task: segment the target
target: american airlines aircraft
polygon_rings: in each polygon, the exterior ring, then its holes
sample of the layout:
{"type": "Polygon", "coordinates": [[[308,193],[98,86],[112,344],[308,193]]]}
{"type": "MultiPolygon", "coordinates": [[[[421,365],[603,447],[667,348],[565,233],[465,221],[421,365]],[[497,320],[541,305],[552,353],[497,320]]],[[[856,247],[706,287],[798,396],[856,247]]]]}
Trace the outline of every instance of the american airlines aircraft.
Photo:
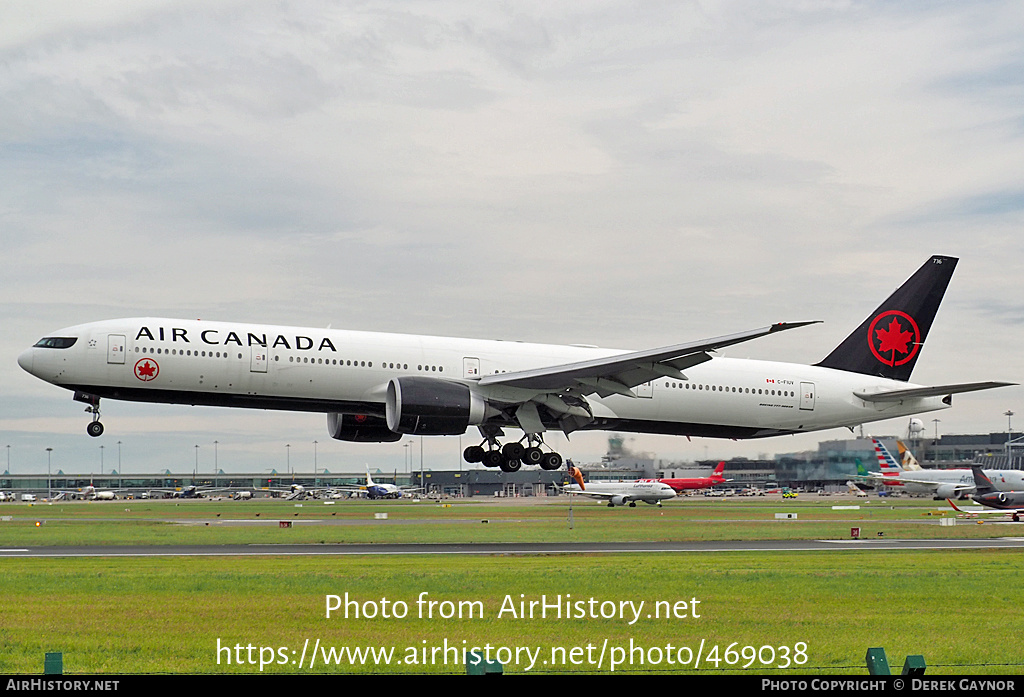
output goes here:
{"type": "Polygon", "coordinates": [[[743,439],[822,430],[949,408],[954,394],[1013,384],[998,381],[925,387],[907,383],[956,264],[955,257],[933,256],[819,364],[807,365],[713,357],[714,351],[811,322],[785,323],[716,338],[641,351],[158,318],[117,319],[75,326],[50,333],[17,358],[27,372],[74,393],[92,415],[87,431],[92,436],[101,436],[100,399],[318,412],[326,413],[331,437],[358,442],[396,442],[405,435],[457,435],[476,425],[483,440],[465,450],[465,460],[512,472],[527,464],[555,471],[563,458],[544,444],[545,431],[603,430],[743,439]],[[506,428],[521,429],[523,437],[503,443],[506,428]]]}
{"type": "MultiPolygon", "coordinates": [[[[977,479],[970,468],[933,469],[905,470],[878,439],[872,438],[880,472],[854,476],[865,481],[892,487],[900,487],[909,494],[930,494],[937,500],[965,497],[976,492],[977,479]]],[[[1024,470],[984,470],[981,475],[995,490],[1003,492],[1024,490],[1024,470]]]]}

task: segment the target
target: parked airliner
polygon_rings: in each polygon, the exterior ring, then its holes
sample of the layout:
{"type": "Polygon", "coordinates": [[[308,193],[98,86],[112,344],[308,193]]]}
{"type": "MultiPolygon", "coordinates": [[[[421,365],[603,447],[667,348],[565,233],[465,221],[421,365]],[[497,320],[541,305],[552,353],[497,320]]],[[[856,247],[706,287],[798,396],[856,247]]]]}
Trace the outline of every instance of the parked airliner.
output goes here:
{"type": "Polygon", "coordinates": [[[723,475],[725,464],[724,460],[716,466],[709,477],[681,478],[641,479],[640,482],[650,482],[657,481],[666,484],[671,487],[674,491],[679,492],[687,490],[697,490],[710,488],[718,484],[729,481],[723,475]]]}
{"type": "MultiPolygon", "coordinates": [[[[856,476],[862,480],[878,485],[897,487],[910,494],[927,494],[938,500],[956,498],[964,498],[976,492],[977,479],[970,468],[905,470],[878,439],[872,438],[880,471],[856,476]]],[[[984,470],[982,476],[998,491],[1024,491],[1024,470],[984,470]]]]}
{"type": "Polygon", "coordinates": [[[333,487],[333,491],[343,491],[352,494],[362,494],[371,499],[400,499],[407,493],[411,493],[417,491],[423,491],[422,487],[410,486],[399,486],[389,483],[382,483],[374,482],[368,469],[366,470],[366,484],[363,486],[349,486],[333,487]]]}
{"type": "Polygon", "coordinates": [[[29,373],[73,392],[93,416],[86,431],[101,436],[100,399],[324,412],[332,438],[361,442],[396,442],[405,435],[457,435],[476,425],[483,441],[466,449],[465,460],[515,472],[524,463],[554,470],[562,465],[560,453],[542,449],[545,431],[605,430],[743,439],[822,430],[949,408],[954,394],[1012,384],[985,382],[925,387],[907,383],[956,264],[958,259],[934,255],[834,350],[816,365],[711,357],[719,349],[812,323],[785,323],[705,340],[641,351],[158,318],[117,319],[73,326],[47,335],[19,356],[18,363],[29,373]],[[506,428],[522,429],[523,437],[503,443],[506,428]]]}

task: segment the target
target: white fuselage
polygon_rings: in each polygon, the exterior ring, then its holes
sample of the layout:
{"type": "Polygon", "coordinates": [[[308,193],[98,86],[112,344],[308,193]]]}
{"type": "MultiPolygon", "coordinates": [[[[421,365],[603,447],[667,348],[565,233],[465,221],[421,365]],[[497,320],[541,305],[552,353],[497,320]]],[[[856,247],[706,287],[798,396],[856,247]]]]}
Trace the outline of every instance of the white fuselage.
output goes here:
{"type": "MultiPolygon", "coordinates": [[[[397,377],[420,376],[462,383],[491,403],[512,403],[528,400],[528,389],[476,384],[482,376],[564,364],[627,353],[620,350],[439,337],[156,318],[107,320],[52,332],[53,346],[36,345],[19,356],[19,363],[27,372],[56,385],[101,398],[338,413],[383,415],[388,382],[397,377]]],[[[636,398],[619,395],[587,397],[594,421],[584,428],[687,435],[751,438],[847,426],[946,408],[942,397],[916,398],[893,402],[866,402],[853,395],[915,386],[883,378],[814,366],[752,360],[716,358],[684,370],[686,380],[664,377],[636,387],[636,398]]]]}
{"type": "MultiPolygon", "coordinates": [[[[887,486],[900,487],[909,494],[930,494],[938,498],[949,498],[974,493],[976,489],[973,474],[970,469],[950,469],[946,470],[924,470],[904,471],[897,473],[880,475],[882,483],[887,486]]],[[[983,470],[984,474],[990,479],[998,491],[1024,491],[1024,470],[983,470]]]]}
{"type": "Polygon", "coordinates": [[[676,492],[668,485],[660,482],[647,480],[646,481],[610,482],[587,482],[583,489],[577,484],[571,484],[566,490],[569,494],[586,496],[607,502],[610,506],[625,505],[638,501],[653,504],[676,497],[676,492]]]}

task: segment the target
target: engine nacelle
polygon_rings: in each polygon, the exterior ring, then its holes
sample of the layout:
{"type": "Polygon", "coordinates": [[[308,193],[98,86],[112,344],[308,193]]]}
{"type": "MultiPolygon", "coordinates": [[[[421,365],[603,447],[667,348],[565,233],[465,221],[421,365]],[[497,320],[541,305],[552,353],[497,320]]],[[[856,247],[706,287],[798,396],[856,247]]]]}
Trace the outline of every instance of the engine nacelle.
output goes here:
{"type": "Polygon", "coordinates": [[[937,500],[955,498],[959,495],[958,485],[954,484],[946,484],[936,487],[934,498],[937,500]]]}
{"type": "Polygon", "coordinates": [[[1000,504],[1007,505],[1009,501],[1009,498],[1006,493],[1000,492],[997,497],[997,499],[1000,504]]]}
{"type": "Polygon", "coordinates": [[[328,413],[328,430],[331,437],[339,440],[355,442],[396,442],[402,438],[402,434],[391,431],[387,426],[384,420],[379,417],[367,415],[357,415],[334,413],[328,413]]]}
{"type": "Polygon", "coordinates": [[[609,504],[612,506],[624,506],[629,501],[628,497],[620,495],[614,495],[609,500],[609,504]]]}
{"type": "Polygon", "coordinates": [[[386,424],[389,429],[399,434],[422,435],[462,435],[469,426],[482,423],[488,413],[486,402],[462,383],[433,378],[410,376],[391,379],[388,385],[386,400],[386,424]]]}

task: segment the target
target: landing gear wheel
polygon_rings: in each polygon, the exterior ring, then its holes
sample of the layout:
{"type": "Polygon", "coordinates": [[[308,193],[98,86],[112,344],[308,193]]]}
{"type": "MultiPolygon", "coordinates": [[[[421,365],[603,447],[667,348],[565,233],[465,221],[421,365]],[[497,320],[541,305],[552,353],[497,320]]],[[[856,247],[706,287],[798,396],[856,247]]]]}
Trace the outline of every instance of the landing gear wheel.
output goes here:
{"type": "Polygon", "coordinates": [[[464,451],[464,460],[469,463],[477,463],[482,462],[486,452],[481,446],[469,446],[464,451]]]}
{"type": "Polygon", "coordinates": [[[525,449],[522,458],[522,463],[533,466],[540,465],[544,458],[544,454],[539,447],[530,447],[525,449]]]}
{"type": "Polygon", "coordinates": [[[502,448],[502,452],[505,457],[510,460],[520,460],[524,457],[525,448],[520,442],[506,443],[502,448]]]}
{"type": "Polygon", "coordinates": [[[104,427],[102,423],[98,421],[94,421],[89,423],[87,427],[87,432],[90,436],[95,437],[99,437],[104,431],[104,427]]]}
{"type": "Polygon", "coordinates": [[[506,461],[500,450],[490,450],[485,452],[481,462],[487,467],[501,467],[506,461]]]}
{"type": "Polygon", "coordinates": [[[512,473],[517,472],[521,468],[522,464],[519,460],[515,459],[505,459],[500,466],[501,471],[508,473],[512,473]]]}
{"type": "Polygon", "coordinates": [[[563,460],[560,454],[556,452],[552,452],[543,455],[543,457],[540,463],[541,468],[548,471],[554,471],[560,469],[563,463],[563,460]]]}

